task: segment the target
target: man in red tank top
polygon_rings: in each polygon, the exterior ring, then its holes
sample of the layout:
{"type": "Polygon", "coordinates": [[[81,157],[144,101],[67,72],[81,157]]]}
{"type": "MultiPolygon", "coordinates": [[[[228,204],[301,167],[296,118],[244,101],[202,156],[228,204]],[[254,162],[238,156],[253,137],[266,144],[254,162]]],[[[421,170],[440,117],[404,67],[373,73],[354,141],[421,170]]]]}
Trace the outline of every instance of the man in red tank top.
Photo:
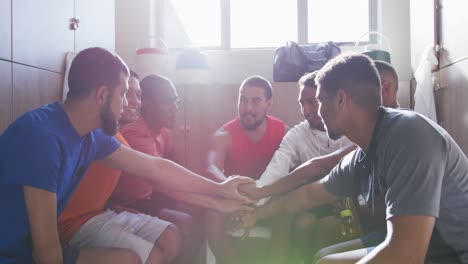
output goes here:
{"type": "MultiPolygon", "coordinates": [[[[284,122],[267,114],[273,104],[271,84],[265,79],[259,76],[252,76],[243,81],[239,89],[238,108],[238,117],[226,123],[214,134],[211,147],[208,153],[208,173],[211,178],[219,182],[224,181],[229,175],[242,175],[257,179],[261,176],[276,150],[279,146],[286,131],[284,122]]],[[[236,253],[230,237],[224,231],[226,215],[210,212],[207,216],[207,230],[210,247],[215,255],[218,263],[236,263],[235,259],[236,253]]]]}

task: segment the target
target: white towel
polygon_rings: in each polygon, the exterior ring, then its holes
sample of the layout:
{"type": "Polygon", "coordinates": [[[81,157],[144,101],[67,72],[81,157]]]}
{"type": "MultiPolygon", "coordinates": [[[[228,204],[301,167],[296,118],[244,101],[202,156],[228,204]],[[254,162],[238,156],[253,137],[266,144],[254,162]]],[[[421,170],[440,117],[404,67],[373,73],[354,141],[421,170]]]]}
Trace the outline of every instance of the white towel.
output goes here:
{"type": "Polygon", "coordinates": [[[434,93],[431,69],[432,71],[433,66],[436,66],[438,62],[436,57],[432,46],[427,46],[424,51],[417,69],[414,75],[417,83],[415,94],[415,111],[426,116],[436,122],[437,122],[437,118],[435,104],[434,93]]]}
{"type": "Polygon", "coordinates": [[[63,85],[62,100],[63,101],[65,101],[67,94],[69,90],[68,81],[68,75],[71,64],[76,55],[76,53],[74,52],[68,52],[66,55],[66,69],[64,77],[63,85]]]}

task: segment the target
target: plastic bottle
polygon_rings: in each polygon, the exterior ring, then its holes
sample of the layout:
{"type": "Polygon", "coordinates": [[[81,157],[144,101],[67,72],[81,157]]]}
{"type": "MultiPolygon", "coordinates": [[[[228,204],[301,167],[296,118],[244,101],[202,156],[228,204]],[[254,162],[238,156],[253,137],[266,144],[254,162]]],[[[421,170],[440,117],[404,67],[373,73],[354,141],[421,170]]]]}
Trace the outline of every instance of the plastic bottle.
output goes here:
{"type": "Polygon", "coordinates": [[[353,239],[361,236],[361,230],[359,221],[356,210],[355,204],[352,198],[347,197],[343,199],[340,213],[341,223],[342,221],[341,228],[341,234],[344,239],[347,240],[353,239]]]}

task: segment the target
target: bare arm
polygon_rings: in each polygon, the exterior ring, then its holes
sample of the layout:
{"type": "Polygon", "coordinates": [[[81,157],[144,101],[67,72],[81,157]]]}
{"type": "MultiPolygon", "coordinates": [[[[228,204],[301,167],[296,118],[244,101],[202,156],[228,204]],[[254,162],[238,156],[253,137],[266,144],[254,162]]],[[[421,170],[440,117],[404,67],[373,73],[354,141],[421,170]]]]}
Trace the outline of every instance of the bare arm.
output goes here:
{"type": "Polygon", "coordinates": [[[295,189],[309,182],[317,181],[327,175],[333,167],[337,165],[340,159],[357,147],[353,144],[342,148],[328,155],[312,159],[302,164],[286,176],[269,185],[262,186],[257,189],[254,185],[244,185],[240,186],[240,191],[252,198],[258,199],[266,197],[285,193],[295,189]]]}
{"type": "Polygon", "coordinates": [[[337,197],[327,191],[322,181],[318,181],[303,186],[285,195],[272,200],[267,204],[256,209],[253,215],[255,219],[254,223],[259,220],[282,213],[295,214],[303,210],[317,207],[321,205],[335,201],[337,197]]]}
{"type": "Polygon", "coordinates": [[[220,182],[224,181],[227,178],[224,174],[224,165],[225,159],[227,155],[231,148],[231,143],[232,143],[230,134],[222,128],[217,131],[213,136],[210,148],[208,152],[208,166],[207,171],[213,180],[220,182]]]}
{"type": "Polygon", "coordinates": [[[206,195],[202,195],[194,193],[180,192],[170,192],[164,191],[166,194],[176,200],[184,202],[190,204],[205,208],[215,210],[221,213],[232,213],[238,211],[251,211],[254,209],[246,205],[237,201],[218,198],[206,195]]]}
{"type": "Polygon", "coordinates": [[[203,194],[213,195],[246,202],[251,201],[238,193],[237,189],[239,184],[246,183],[252,183],[251,179],[244,177],[237,178],[225,181],[222,183],[217,183],[192,172],[173,162],[165,159],[151,156],[137,151],[123,145],[103,160],[109,166],[126,171],[138,177],[144,178],[158,185],[163,189],[185,192],[193,192],[203,194]],[[171,178],[166,176],[171,174],[171,178]]]}
{"type": "Polygon", "coordinates": [[[263,192],[266,196],[270,196],[278,194],[282,194],[291,191],[308,182],[316,181],[322,178],[328,174],[332,168],[336,166],[341,159],[344,156],[356,148],[354,144],[342,148],[328,155],[312,159],[302,164],[288,175],[270,185],[263,186],[263,192]]]}
{"type": "Polygon", "coordinates": [[[33,257],[36,263],[62,263],[62,253],[57,228],[57,211],[56,209],[57,205],[56,194],[52,192],[47,191],[33,187],[27,186],[23,186],[24,197],[26,205],[31,232],[33,247],[33,257]]]}
{"type": "Polygon", "coordinates": [[[387,236],[385,241],[369,254],[357,263],[424,263],[425,258],[436,218],[428,216],[396,216],[387,221],[387,236]]]}

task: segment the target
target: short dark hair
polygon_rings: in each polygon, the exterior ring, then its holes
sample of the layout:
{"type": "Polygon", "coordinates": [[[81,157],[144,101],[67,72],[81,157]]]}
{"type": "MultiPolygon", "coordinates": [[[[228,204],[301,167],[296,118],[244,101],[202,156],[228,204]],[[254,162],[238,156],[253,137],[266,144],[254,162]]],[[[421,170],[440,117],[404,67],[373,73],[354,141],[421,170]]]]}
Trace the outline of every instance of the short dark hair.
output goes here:
{"type": "Polygon", "coordinates": [[[394,80],[396,85],[396,89],[398,89],[398,83],[399,81],[398,76],[395,69],[394,68],[390,63],[383,61],[379,60],[375,60],[374,62],[377,69],[380,74],[381,74],[385,73],[390,75],[393,80],[394,80]]]}
{"type": "Polygon", "coordinates": [[[352,99],[355,103],[363,107],[369,108],[381,106],[382,102],[381,93],[381,83],[379,74],[372,59],[365,55],[353,53],[349,53],[340,55],[330,60],[319,72],[316,77],[316,82],[318,86],[326,92],[326,94],[334,96],[339,89],[344,90],[352,99]]]}
{"type": "Polygon", "coordinates": [[[269,81],[262,77],[258,75],[254,75],[247,78],[243,81],[240,87],[241,88],[246,87],[244,86],[255,87],[259,87],[263,89],[265,94],[266,100],[268,100],[272,98],[273,94],[273,89],[269,81]]]}
{"type": "Polygon", "coordinates": [[[315,82],[315,79],[318,72],[318,70],[316,71],[304,74],[299,80],[298,83],[298,88],[301,90],[306,87],[311,88],[316,88],[317,86],[315,82]]]}
{"type": "Polygon", "coordinates": [[[81,99],[87,96],[92,91],[103,85],[108,86],[112,91],[120,82],[120,74],[121,72],[128,76],[129,72],[128,68],[121,58],[117,55],[105,49],[97,47],[88,48],[78,53],[72,62],[69,72],[68,78],[69,90],[67,96],[67,100],[81,99]]]}
{"type": "Polygon", "coordinates": [[[139,75],[134,71],[132,70],[128,71],[130,72],[130,77],[133,77],[137,79],[138,81],[140,79],[139,75]]]}
{"type": "Polygon", "coordinates": [[[159,91],[164,87],[170,87],[174,88],[174,86],[172,82],[167,78],[163,76],[155,74],[152,74],[145,77],[140,81],[140,85],[142,93],[141,97],[143,102],[149,102],[153,104],[158,103],[153,100],[159,96],[159,91]]]}

